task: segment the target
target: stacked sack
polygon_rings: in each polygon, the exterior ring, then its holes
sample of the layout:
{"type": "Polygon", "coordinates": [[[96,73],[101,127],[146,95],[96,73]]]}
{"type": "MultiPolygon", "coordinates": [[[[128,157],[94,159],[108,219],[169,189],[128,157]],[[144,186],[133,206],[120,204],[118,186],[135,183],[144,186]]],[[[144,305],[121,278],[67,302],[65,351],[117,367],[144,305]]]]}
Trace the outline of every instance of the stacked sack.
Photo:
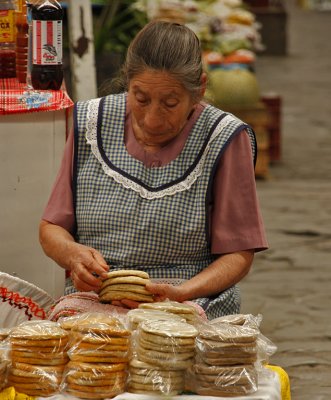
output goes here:
{"type": "Polygon", "coordinates": [[[258,385],[257,370],[255,366],[258,356],[258,349],[257,342],[259,330],[254,327],[243,325],[236,325],[241,319],[237,317],[231,321],[235,323],[226,323],[221,320],[208,322],[199,326],[199,334],[196,340],[196,355],[195,362],[188,374],[187,381],[191,383],[189,389],[203,396],[241,396],[253,393],[257,390],[258,385]]]}
{"type": "Polygon", "coordinates": [[[166,300],[166,301],[150,303],[144,303],[139,305],[139,308],[151,310],[163,311],[169,313],[176,315],[186,320],[186,322],[193,325],[197,322],[198,318],[198,314],[196,309],[191,305],[174,301],[166,300]]]}
{"type": "Polygon", "coordinates": [[[64,373],[64,378],[62,386],[62,390],[71,395],[85,399],[106,398],[112,397],[125,391],[125,387],[127,376],[127,366],[129,361],[130,339],[130,332],[126,329],[119,319],[100,313],[84,313],[72,319],[60,321],[61,325],[69,329],[71,325],[70,336],[70,345],[68,350],[69,362],[64,373]]]}
{"type": "Polygon", "coordinates": [[[137,332],[136,341],[135,356],[130,363],[129,372],[128,391],[134,393],[175,395],[181,393],[184,389],[185,385],[184,380],[185,370],[192,365],[195,352],[195,339],[198,334],[197,329],[188,323],[175,320],[158,320],[157,319],[140,323],[137,332]]]}
{"type": "Polygon", "coordinates": [[[24,393],[30,396],[45,397],[58,393],[65,365],[68,361],[67,351],[68,337],[68,333],[62,329],[57,323],[45,320],[36,320],[23,323],[12,329],[9,335],[11,364],[8,375],[8,386],[12,386],[19,392],[24,393]]]}

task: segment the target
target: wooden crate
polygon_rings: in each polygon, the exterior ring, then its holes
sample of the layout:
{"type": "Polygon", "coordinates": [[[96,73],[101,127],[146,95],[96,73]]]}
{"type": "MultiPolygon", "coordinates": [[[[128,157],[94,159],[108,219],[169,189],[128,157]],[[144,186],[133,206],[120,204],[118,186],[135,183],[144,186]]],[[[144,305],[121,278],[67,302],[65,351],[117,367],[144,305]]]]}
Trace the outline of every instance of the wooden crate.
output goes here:
{"type": "Polygon", "coordinates": [[[258,153],[257,154],[257,160],[255,170],[255,176],[258,178],[267,178],[269,174],[270,156],[270,142],[269,133],[268,129],[270,124],[270,114],[265,104],[261,100],[256,106],[248,108],[242,109],[234,108],[230,110],[227,110],[235,115],[243,121],[248,124],[252,127],[256,135],[258,153]]]}
{"type": "Polygon", "coordinates": [[[281,111],[282,101],[281,97],[277,94],[271,93],[269,94],[265,94],[261,96],[261,101],[265,104],[268,109],[270,117],[270,122],[268,128],[270,144],[269,150],[271,163],[280,161],[282,153],[282,138],[281,125],[282,115],[281,111]]]}

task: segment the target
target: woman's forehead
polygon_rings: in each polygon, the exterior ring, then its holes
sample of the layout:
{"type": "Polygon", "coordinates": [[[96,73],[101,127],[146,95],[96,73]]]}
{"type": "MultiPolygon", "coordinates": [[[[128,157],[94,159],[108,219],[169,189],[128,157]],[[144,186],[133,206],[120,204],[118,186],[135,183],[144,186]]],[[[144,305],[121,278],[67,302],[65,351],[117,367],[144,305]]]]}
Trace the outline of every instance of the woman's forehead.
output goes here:
{"type": "Polygon", "coordinates": [[[176,79],[170,74],[167,72],[161,71],[148,70],[144,72],[133,77],[130,82],[129,87],[130,89],[137,90],[142,92],[157,91],[161,91],[165,93],[174,94],[181,94],[187,92],[181,82],[176,79]]]}

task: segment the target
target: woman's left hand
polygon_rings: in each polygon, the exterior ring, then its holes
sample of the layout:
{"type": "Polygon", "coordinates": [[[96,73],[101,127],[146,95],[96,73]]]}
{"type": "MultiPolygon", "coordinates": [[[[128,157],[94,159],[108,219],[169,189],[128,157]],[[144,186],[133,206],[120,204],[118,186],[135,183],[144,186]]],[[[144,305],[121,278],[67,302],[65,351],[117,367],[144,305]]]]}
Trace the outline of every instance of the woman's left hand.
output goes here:
{"type": "MultiPolygon", "coordinates": [[[[166,300],[181,301],[181,291],[179,286],[175,286],[168,284],[161,284],[149,282],[145,286],[147,290],[153,294],[154,300],[157,302],[166,300]]],[[[112,301],[112,305],[123,307],[131,309],[138,308],[141,303],[128,299],[118,301],[112,301]]]]}

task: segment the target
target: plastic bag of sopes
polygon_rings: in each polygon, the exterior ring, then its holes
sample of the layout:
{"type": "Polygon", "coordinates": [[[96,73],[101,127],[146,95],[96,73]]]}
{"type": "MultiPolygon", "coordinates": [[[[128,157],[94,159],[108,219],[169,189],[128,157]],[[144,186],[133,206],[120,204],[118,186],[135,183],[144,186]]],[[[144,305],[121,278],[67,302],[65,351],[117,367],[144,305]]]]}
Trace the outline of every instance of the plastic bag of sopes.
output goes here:
{"type": "Polygon", "coordinates": [[[192,365],[195,352],[195,339],[198,333],[197,329],[186,322],[171,320],[152,320],[140,323],[135,338],[135,357],[131,360],[129,368],[128,391],[134,393],[140,393],[173,395],[181,393],[184,389],[185,384],[184,381],[185,370],[192,365]]]}
{"type": "Polygon", "coordinates": [[[227,323],[216,323],[212,324],[211,322],[199,325],[199,334],[196,339],[196,353],[194,364],[188,370],[186,376],[186,388],[203,396],[239,396],[253,393],[257,390],[258,384],[258,372],[255,365],[258,356],[257,345],[257,341],[259,330],[249,327],[241,325],[234,325],[227,323]]]}
{"type": "Polygon", "coordinates": [[[10,332],[10,329],[7,329],[4,328],[0,329],[0,390],[1,390],[5,387],[7,379],[7,374],[9,362],[9,345],[8,340],[6,340],[10,332]]]}
{"type": "Polygon", "coordinates": [[[174,321],[187,322],[184,318],[179,315],[161,310],[144,308],[137,308],[129,311],[126,316],[129,329],[133,331],[137,329],[140,323],[147,321],[155,320],[164,321],[174,321]]]}
{"type": "Polygon", "coordinates": [[[8,380],[7,385],[13,386],[17,392],[24,393],[30,396],[46,397],[58,393],[65,364],[68,362],[67,350],[68,340],[68,333],[61,328],[57,323],[45,320],[39,321],[35,320],[22,323],[16,327],[11,329],[8,339],[10,346],[10,350],[9,354],[11,363],[8,374],[8,380]]]}
{"type": "Polygon", "coordinates": [[[139,309],[144,309],[162,311],[170,313],[185,319],[187,323],[194,325],[199,322],[201,318],[198,313],[197,308],[190,304],[173,301],[169,300],[164,301],[160,302],[147,303],[143,303],[139,305],[139,309]]]}
{"type": "Polygon", "coordinates": [[[70,360],[64,372],[63,381],[61,387],[62,391],[74,396],[85,399],[106,398],[112,397],[125,391],[125,387],[127,375],[127,367],[130,356],[130,338],[131,334],[117,318],[108,316],[101,313],[84,313],[79,317],[71,320],[62,321],[62,325],[68,328],[71,324],[70,337],[70,345],[68,351],[68,355],[70,360]]]}

